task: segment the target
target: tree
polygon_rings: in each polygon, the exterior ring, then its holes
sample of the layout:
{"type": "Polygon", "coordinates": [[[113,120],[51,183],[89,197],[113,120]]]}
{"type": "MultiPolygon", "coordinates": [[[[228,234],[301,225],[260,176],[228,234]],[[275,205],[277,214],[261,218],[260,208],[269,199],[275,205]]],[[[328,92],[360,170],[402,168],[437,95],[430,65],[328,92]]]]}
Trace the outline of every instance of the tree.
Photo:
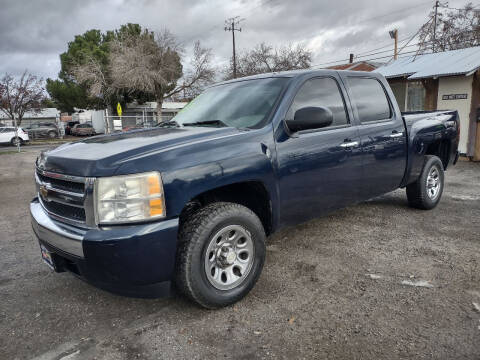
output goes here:
{"type": "Polygon", "coordinates": [[[88,96],[86,89],[72,81],[68,80],[64,81],[58,80],[47,79],[46,84],[46,90],[55,104],[55,107],[59,108],[61,112],[67,112],[72,113],[75,107],[78,108],[92,108],[100,107],[99,101],[88,96]]]}
{"type": "Polygon", "coordinates": [[[106,72],[102,67],[100,62],[92,58],[86,63],[75,68],[74,75],[81,84],[88,84],[91,96],[110,96],[122,94],[132,95],[142,93],[152,95],[157,102],[157,115],[160,121],[163,101],[183,91],[197,92],[208,83],[213,81],[214,71],[211,65],[211,50],[202,48],[199,42],[195,44],[192,62],[185,72],[182,63],[183,50],[173,35],[167,30],[157,34],[145,30],[140,34],[126,34],[119,36],[111,42],[110,53],[106,72]]]}
{"type": "Polygon", "coordinates": [[[434,22],[432,18],[434,14],[430,14],[430,20],[421,27],[419,34],[419,52],[424,54],[427,50],[444,51],[453,50],[476,46],[480,45],[480,10],[473,7],[472,3],[468,3],[463,9],[448,9],[438,12],[437,17],[437,25],[434,38],[434,22]]]}
{"type": "Polygon", "coordinates": [[[43,81],[35,76],[25,71],[19,79],[17,79],[6,73],[0,81],[0,110],[9,117],[15,120],[16,126],[20,125],[26,112],[39,112],[45,99],[45,92],[43,86],[43,81]]]}
{"type": "MultiPolygon", "coordinates": [[[[263,73],[303,69],[309,68],[311,64],[312,53],[300,44],[296,46],[291,45],[275,48],[264,43],[262,43],[251,50],[241,53],[237,60],[237,76],[241,77],[263,73]]],[[[226,78],[229,79],[233,78],[233,65],[232,61],[226,71],[226,78]]]]}
{"type": "Polygon", "coordinates": [[[85,32],[84,34],[75,36],[74,40],[68,43],[68,50],[60,55],[61,67],[58,80],[47,79],[47,90],[52,100],[56,102],[62,111],[73,112],[74,107],[81,108],[103,108],[109,105],[114,105],[121,99],[115,98],[108,98],[101,96],[90,96],[91,90],[88,83],[80,84],[75,76],[74,71],[80,66],[95,63],[97,67],[101,69],[102,73],[108,76],[108,62],[110,51],[110,44],[112,40],[130,35],[139,35],[142,31],[140,25],[128,23],[116,30],[103,33],[99,30],[94,29],[85,32]]]}

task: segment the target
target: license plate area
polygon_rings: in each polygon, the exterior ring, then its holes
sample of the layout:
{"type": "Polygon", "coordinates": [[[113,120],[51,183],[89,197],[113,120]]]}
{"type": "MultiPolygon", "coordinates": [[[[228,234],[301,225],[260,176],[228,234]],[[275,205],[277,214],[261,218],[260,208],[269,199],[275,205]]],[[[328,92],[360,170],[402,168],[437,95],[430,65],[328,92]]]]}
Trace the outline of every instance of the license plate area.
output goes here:
{"type": "Polygon", "coordinates": [[[40,244],[40,247],[42,259],[47,266],[50,267],[51,270],[56,271],[56,268],[52,255],[48,249],[42,244],[40,244]]]}

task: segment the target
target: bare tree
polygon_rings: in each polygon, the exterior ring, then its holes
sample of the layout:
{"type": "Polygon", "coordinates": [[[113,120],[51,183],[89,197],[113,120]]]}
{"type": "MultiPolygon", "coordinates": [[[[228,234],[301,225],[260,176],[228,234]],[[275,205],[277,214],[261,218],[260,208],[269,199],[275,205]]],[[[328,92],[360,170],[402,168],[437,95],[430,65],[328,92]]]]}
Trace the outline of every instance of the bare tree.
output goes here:
{"type": "Polygon", "coordinates": [[[159,121],[161,118],[161,110],[164,99],[171,97],[183,91],[197,92],[203,85],[213,81],[214,73],[211,63],[211,50],[202,48],[198,42],[195,45],[191,65],[184,73],[181,61],[183,50],[171,33],[166,30],[154,36],[150,33],[146,33],[141,36],[135,36],[113,41],[109,61],[109,70],[111,78],[111,87],[113,91],[126,91],[133,92],[138,91],[153,94],[157,102],[157,114],[159,121]]]}
{"type": "Polygon", "coordinates": [[[99,61],[99,60],[92,56],[88,56],[82,65],[77,64],[72,66],[72,73],[78,83],[88,85],[88,94],[93,97],[106,99],[111,92],[111,87],[109,83],[108,76],[99,61]]]}
{"type": "Polygon", "coordinates": [[[0,81],[0,110],[9,117],[15,120],[16,124],[20,125],[26,112],[39,112],[46,97],[43,85],[43,80],[25,71],[19,79],[16,79],[9,74],[5,74],[0,81]]]}
{"type": "MultiPolygon", "coordinates": [[[[463,9],[444,9],[437,14],[437,26],[434,37],[434,21],[430,20],[421,27],[419,34],[419,52],[424,53],[429,50],[442,51],[446,51],[476,46],[480,45],[480,9],[475,9],[472,3],[468,3],[463,9]]],[[[429,16],[434,17],[433,12],[429,16]]]]}
{"type": "MultiPolygon", "coordinates": [[[[310,51],[305,48],[304,45],[299,44],[295,46],[289,45],[278,48],[273,47],[262,42],[252,50],[242,53],[237,60],[237,76],[247,76],[261,73],[285,71],[310,68],[311,60],[312,55],[310,51]]],[[[233,66],[231,63],[226,72],[227,79],[233,78],[233,66]]]]}

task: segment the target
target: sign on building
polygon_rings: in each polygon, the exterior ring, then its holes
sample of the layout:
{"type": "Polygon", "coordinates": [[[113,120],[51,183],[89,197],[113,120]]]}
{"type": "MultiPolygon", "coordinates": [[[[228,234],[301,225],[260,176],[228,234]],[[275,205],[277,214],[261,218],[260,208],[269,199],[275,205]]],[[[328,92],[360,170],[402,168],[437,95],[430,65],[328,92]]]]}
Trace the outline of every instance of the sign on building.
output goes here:
{"type": "Polygon", "coordinates": [[[442,96],[442,100],[455,100],[466,99],[468,98],[468,94],[447,94],[449,95],[444,95],[442,96]]]}

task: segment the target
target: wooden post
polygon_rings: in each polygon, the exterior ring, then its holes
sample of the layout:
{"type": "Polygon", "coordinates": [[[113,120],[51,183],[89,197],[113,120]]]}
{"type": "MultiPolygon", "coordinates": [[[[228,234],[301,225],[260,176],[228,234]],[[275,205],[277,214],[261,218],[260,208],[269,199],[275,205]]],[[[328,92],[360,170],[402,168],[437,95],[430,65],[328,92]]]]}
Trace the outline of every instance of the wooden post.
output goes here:
{"type": "Polygon", "coordinates": [[[398,31],[399,30],[395,29],[394,34],[394,59],[396,60],[398,57],[398,31]]]}

